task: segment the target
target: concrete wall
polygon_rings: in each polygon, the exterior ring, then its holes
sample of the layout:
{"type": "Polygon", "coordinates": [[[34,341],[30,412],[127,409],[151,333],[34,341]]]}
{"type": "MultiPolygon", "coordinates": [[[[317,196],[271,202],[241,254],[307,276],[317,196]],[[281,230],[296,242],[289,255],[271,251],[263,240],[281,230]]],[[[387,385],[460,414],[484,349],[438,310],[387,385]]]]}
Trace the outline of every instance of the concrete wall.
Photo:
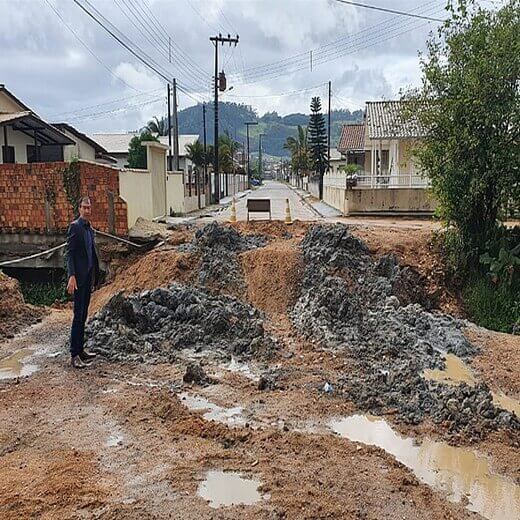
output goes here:
{"type": "Polygon", "coordinates": [[[61,132],[74,141],[75,141],[75,145],[70,145],[64,146],[64,161],[69,162],[74,158],[76,158],[91,161],[96,161],[96,156],[94,147],[88,143],[80,139],[74,134],[65,129],[62,129],[61,132]]]}
{"type": "Polygon", "coordinates": [[[167,209],[168,214],[182,214],[185,212],[184,199],[184,171],[178,171],[176,172],[167,172],[166,177],[167,209]]]}
{"type": "Polygon", "coordinates": [[[425,213],[429,214],[433,213],[437,204],[435,200],[431,198],[429,191],[424,189],[402,188],[396,188],[392,189],[373,189],[345,190],[345,204],[343,209],[339,208],[346,215],[352,214],[373,213],[425,213]]]}
{"type": "Polygon", "coordinates": [[[323,200],[329,205],[339,210],[344,214],[346,213],[345,210],[346,195],[347,189],[330,186],[324,186],[323,200]]]}
{"type": "Polygon", "coordinates": [[[147,149],[147,160],[148,170],[151,176],[152,204],[152,211],[155,217],[165,216],[167,213],[166,173],[166,152],[168,147],[159,143],[150,141],[142,143],[147,149]]]}
{"type": "Polygon", "coordinates": [[[151,176],[149,170],[127,169],[122,169],[119,174],[119,184],[121,197],[127,202],[128,210],[127,216],[129,229],[134,225],[138,217],[142,217],[150,220],[156,216],[153,212],[151,180],[151,176]]]}

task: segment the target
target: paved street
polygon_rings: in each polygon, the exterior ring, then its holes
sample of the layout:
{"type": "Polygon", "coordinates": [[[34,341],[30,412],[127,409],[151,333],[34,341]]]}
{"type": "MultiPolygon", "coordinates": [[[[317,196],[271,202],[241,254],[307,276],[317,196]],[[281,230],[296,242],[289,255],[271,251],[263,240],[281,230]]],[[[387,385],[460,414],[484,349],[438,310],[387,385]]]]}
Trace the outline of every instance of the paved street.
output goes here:
{"type": "MultiPolygon", "coordinates": [[[[265,184],[254,190],[245,197],[238,200],[236,204],[237,216],[237,220],[242,221],[247,221],[247,215],[246,202],[247,198],[254,198],[271,199],[272,220],[285,220],[286,199],[289,199],[291,214],[293,220],[318,220],[319,218],[316,213],[309,208],[293,190],[283,183],[276,181],[264,181],[265,184]]],[[[250,220],[267,220],[269,217],[267,213],[254,213],[250,215],[250,220]]],[[[216,217],[219,220],[229,220],[230,216],[231,208],[230,206],[216,217]]]]}

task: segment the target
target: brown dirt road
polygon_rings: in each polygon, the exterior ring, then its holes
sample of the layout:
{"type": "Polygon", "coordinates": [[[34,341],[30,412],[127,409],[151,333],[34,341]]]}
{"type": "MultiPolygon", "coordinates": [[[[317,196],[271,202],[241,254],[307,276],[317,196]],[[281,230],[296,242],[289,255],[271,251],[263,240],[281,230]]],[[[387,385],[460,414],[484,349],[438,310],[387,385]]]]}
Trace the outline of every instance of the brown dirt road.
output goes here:
{"type": "MultiPolygon", "coordinates": [[[[126,519],[168,518],[189,519],[453,519],[480,518],[459,504],[448,501],[445,494],[419,481],[409,469],[383,450],[344,439],[315,426],[357,412],[351,401],[319,391],[325,381],[336,381],[340,373],[348,369],[343,359],[300,340],[283,313],[295,295],[275,290],[281,283],[294,288],[301,265],[281,244],[273,243],[265,248],[286,263],[275,279],[269,276],[273,268],[270,255],[258,251],[243,254],[249,298],[269,314],[268,328],[282,340],[283,348],[270,365],[282,371],[281,388],[270,391],[260,391],[254,373],[265,366],[250,365],[253,375],[237,366],[204,360],[204,368],[217,382],[204,388],[182,384],[182,364],[134,365],[98,360],[83,372],[70,370],[65,349],[71,315],[70,310],[53,310],[42,322],[27,329],[24,334],[0,345],[0,358],[27,347],[35,350],[31,361],[40,368],[27,378],[0,381],[0,517],[8,519],[33,518],[56,519],[79,518],[126,519]],[[213,508],[196,493],[207,470],[232,470],[261,481],[264,499],[254,505],[213,508]],[[188,408],[189,397],[203,397],[218,407],[214,416],[188,408]],[[235,407],[241,407],[237,422],[228,412],[235,407]],[[256,275],[250,271],[252,261],[260,266],[256,275]]],[[[472,447],[488,454],[493,467],[520,482],[518,449],[499,438],[472,447]]],[[[492,360],[503,354],[501,342],[483,341],[486,363],[477,367],[488,381],[518,381],[518,363],[512,372],[494,370],[492,360]]],[[[166,268],[169,276],[189,279],[190,270],[178,256],[166,268]]],[[[411,431],[396,425],[403,434],[443,436],[427,427],[411,431]]],[[[127,286],[118,281],[100,292],[98,298],[105,301],[109,294],[127,286]]],[[[156,271],[162,262],[148,256],[154,276],[163,283],[163,274],[156,271]]],[[[137,279],[135,288],[148,287],[149,279],[137,279]]],[[[517,386],[510,385],[515,397],[519,397],[517,386]]]]}

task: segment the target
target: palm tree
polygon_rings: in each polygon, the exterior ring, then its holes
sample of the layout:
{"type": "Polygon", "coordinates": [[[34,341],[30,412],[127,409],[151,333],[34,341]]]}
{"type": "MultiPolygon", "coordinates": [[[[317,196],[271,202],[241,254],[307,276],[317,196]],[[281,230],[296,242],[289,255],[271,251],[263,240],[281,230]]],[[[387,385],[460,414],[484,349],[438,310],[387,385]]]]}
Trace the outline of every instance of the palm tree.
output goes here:
{"type": "Polygon", "coordinates": [[[230,173],[234,173],[234,158],[240,146],[240,143],[236,141],[231,137],[227,131],[225,133],[219,136],[219,163],[222,171],[230,173]]]}
{"type": "Polygon", "coordinates": [[[144,128],[148,130],[152,133],[156,134],[160,136],[167,136],[169,130],[167,122],[167,119],[163,118],[160,119],[155,115],[152,120],[150,120],[144,128]]]}
{"type": "Polygon", "coordinates": [[[197,170],[205,165],[205,157],[204,148],[202,144],[198,140],[194,142],[186,145],[187,158],[191,160],[197,170]]]}
{"type": "Polygon", "coordinates": [[[298,125],[298,134],[297,138],[291,136],[287,138],[283,147],[291,152],[291,162],[292,170],[300,177],[304,175],[311,167],[311,157],[308,145],[307,132],[307,128],[298,125]]]}

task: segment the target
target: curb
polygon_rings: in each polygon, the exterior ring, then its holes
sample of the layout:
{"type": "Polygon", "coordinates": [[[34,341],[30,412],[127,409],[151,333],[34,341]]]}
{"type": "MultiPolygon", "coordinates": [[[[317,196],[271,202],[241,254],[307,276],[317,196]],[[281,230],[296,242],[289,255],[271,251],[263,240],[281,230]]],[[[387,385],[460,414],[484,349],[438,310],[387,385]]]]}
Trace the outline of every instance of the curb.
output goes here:
{"type": "Polygon", "coordinates": [[[300,199],[314,214],[321,218],[325,218],[325,216],[310,203],[298,192],[296,188],[289,184],[286,185],[300,198],[300,199]]]}

